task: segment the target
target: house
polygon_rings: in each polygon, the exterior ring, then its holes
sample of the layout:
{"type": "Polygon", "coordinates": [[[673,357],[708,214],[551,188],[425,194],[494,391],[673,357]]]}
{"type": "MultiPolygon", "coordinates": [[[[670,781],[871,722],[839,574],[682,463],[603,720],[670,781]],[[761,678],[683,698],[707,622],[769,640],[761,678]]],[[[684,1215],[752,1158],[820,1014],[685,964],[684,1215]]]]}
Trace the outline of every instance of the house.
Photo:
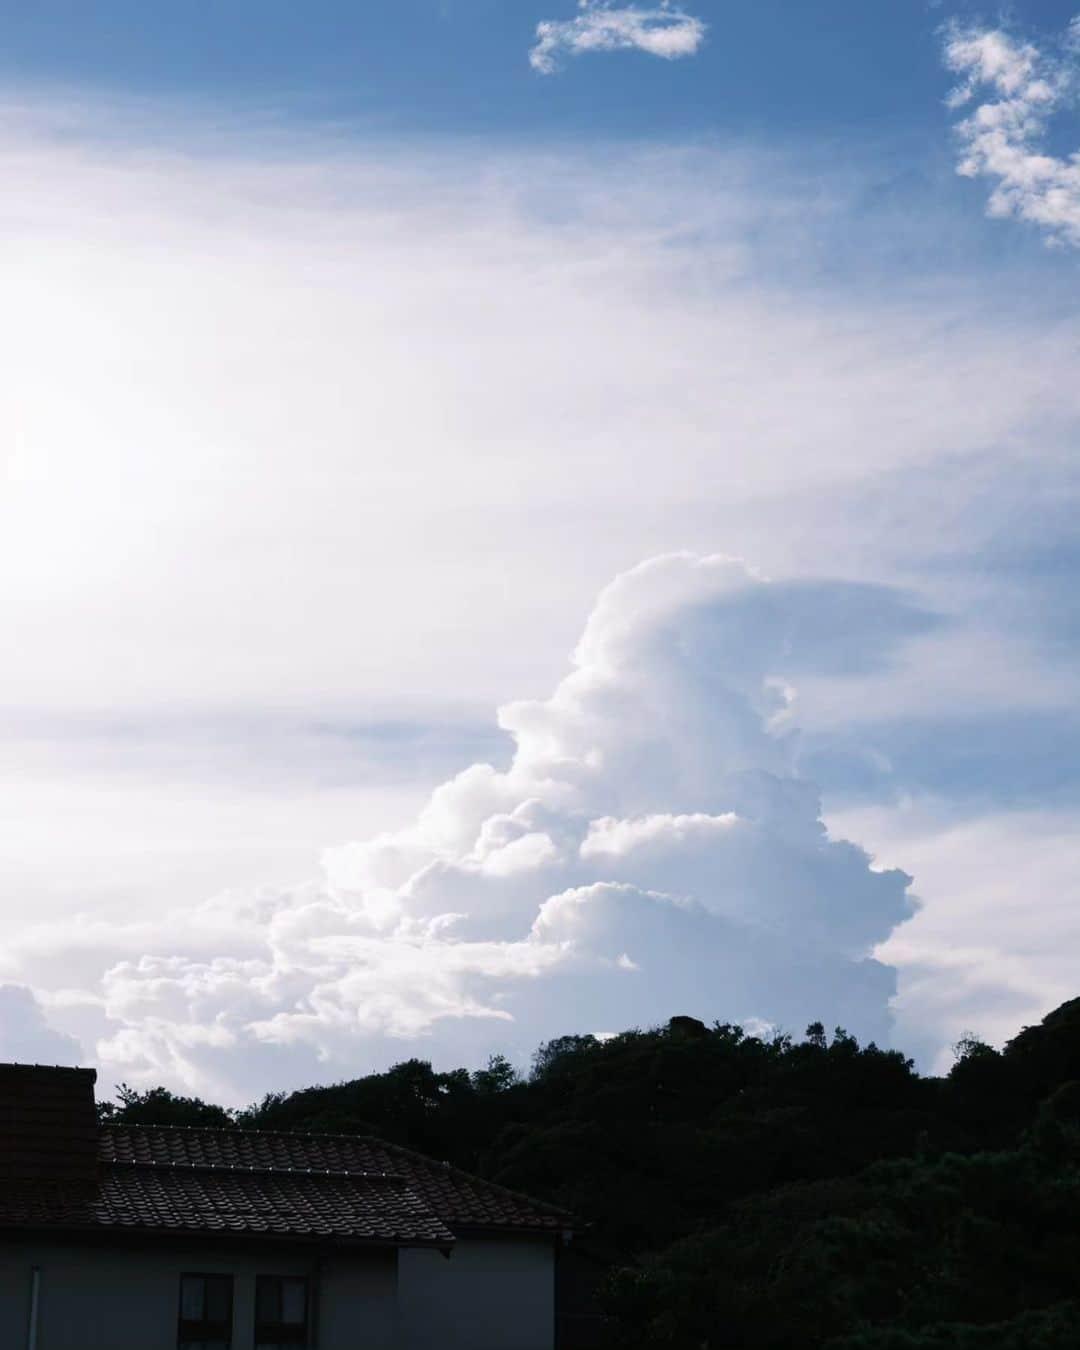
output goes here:
{"type": "Polygon", "coordinates": [[[552,1350],[555,1338],[555,1271],[570,1222],[565,1213],[408,1150],[367,1137],[213,1129],[97,1125],[93,1070],[0,1064],[0,1350],[365,1350],[552,1350]]]}

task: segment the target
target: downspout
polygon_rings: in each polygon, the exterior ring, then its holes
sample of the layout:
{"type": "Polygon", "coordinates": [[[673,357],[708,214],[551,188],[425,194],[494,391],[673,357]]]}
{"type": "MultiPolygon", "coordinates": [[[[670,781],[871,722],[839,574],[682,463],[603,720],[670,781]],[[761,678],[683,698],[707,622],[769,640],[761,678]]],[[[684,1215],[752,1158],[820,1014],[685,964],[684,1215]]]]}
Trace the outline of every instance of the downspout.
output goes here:
{"type": "Polygon", "coordinates": [[[40,1285],[40,1267],[31,1267],[30,1300],[27,1345],[27,1350],[37,1350],[38,1344],[39,1303],[40,1285]]]}

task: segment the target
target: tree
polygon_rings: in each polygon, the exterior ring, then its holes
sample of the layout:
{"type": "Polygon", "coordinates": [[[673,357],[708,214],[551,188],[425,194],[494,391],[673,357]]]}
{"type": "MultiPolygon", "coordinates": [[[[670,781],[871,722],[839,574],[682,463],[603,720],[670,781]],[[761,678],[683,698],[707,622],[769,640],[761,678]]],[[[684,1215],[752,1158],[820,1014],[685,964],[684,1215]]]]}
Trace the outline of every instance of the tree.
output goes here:
{"type": "Polygon", "coordinates": [[[477,1093],[487,1096],[505,1092],[518,1085],[521,1081],[519,1074],[509,1060],[504,1055],[491,1055],[485,1069],[474,1071],[471,1077],[471,1083],[477,1093]]]}
{"type": "Polygon", "coordinates": [[[205,1102],[198,1098],[179,1096],[160,1086],[140,1091],[122,1083],[117,1088],[115,1103],[103,1102],[98,1104],[99,1121],[105,1124],[176,1126],[194,1126],[218,1128],[230,1128],[236,1125],[234,1114],[225,1108],[205,1102]]]}

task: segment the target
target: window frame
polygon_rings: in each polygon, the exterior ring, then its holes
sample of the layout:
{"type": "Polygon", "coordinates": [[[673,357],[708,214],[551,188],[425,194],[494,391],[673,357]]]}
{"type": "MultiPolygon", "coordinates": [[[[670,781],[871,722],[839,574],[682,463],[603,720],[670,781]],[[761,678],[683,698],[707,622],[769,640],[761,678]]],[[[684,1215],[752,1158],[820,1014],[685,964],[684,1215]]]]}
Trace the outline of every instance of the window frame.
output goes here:
{"type": "Polygon", "coordinates": [[[205,1342],[223,1343],[227,1350],[231,1350],[233,1343],[233,1329],[235,1306],[235,1276],[231,1273],[196,1271],[181,1271],[179,1279],[177,1338],[178,1350],[190,1345],[199,1345],[205,1342]],[[207,1319],[192,1319],[184,1317],[184,1283],[188,1280],[203,1280],[203,1313],[207,1311],[207,1282],[213,1281],[223,1283],[227,1289],[227,1319],[223,1322],[207,1319]]]}
{"type": "MultiPolygon", "coordinates": [[[[311,1283],[308,1274],[256,1273],[255,1288],[254,1348],[258,1350],[262,1347],[307,1347],[310,1343],[311,1311],[311,1283]],[[261,1292],[263,1287],[268,1284],[282,1285],[286,1282],[300,1283],[303,1291],[303,1323],[265,1322],[260,1320],[261,1292]]],[[[282,1301],[279,1296],[279,1308],[282,1301]]]]}

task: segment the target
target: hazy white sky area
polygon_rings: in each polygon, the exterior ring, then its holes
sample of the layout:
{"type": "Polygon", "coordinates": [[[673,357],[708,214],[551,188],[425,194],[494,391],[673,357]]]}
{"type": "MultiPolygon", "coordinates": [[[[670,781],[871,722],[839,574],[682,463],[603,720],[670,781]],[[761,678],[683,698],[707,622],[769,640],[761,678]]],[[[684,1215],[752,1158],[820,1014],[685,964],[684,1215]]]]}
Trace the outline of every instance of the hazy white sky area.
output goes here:
{"type": "Polygon", "coordinates": [[[1080,418],[1080,318],[1060,297],[1062,256],[993,244],[976,221],[888,170],[888,150],[856,146],[842,167],[812,149],[692,144],[503,147],[478,140],[345,139],[193,119],[180,137],[150,104],[9,105],[2,122],[0,385],[0,624],[8,638],[0,681],[0,980],[11,986],[0,1058],[56,1058],[74,1037],[107,1081],[166,1082],[228,1101],[384,1065],[412,1053],[471,1063],[504,1047],[523,1060],[543,1036],[654,1021],[681,1011],[718,1019],[825,1020],[914,1049],[927,1067],[967,1028],[1000,1038],[1075,992],[1076,781],[1054,758],[1076,748],[1075,447],[1080,418]]]}

